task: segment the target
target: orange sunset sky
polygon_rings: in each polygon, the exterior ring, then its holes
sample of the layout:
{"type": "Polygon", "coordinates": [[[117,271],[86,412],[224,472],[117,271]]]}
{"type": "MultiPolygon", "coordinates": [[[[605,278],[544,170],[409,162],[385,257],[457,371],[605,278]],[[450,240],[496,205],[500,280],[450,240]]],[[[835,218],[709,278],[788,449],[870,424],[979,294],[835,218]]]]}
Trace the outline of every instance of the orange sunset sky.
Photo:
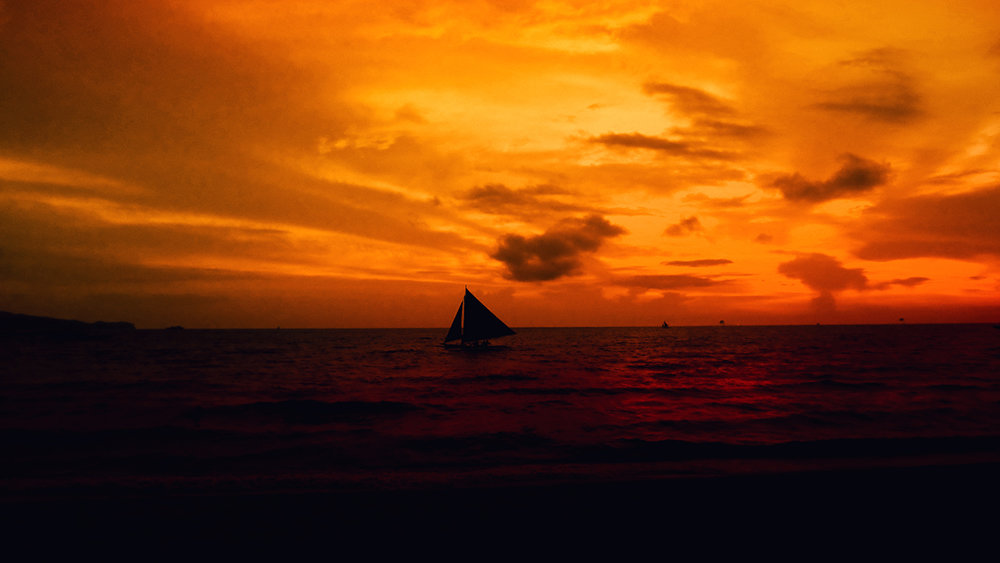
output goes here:
{"type": "Polygon", "coordinates": [[[1000,7],[996,0],[842,2],[776,1],[445,1],[424,2],[212,0],[144,1],[0,0],[0,309],[27,314],[136,323],[138,327],[447,327],[467,286],[511,326],[710,324],[867,323],[1000,321],[1000,7]]]}

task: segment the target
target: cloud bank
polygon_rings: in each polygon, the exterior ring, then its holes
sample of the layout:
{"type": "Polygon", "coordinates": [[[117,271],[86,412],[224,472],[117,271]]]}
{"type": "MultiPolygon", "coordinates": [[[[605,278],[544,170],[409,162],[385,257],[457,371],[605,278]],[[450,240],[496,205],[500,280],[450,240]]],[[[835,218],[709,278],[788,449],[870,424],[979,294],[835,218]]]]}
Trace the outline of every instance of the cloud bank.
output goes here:
{"type": "Polygon", "coordinates": [[[882,261],[922,257],[937,257],[967,260],[982,256],[1000,256],[1000,186],[965,193],[925,195],[884,201],[870,210],[871,220],[855,235],[864,241],[856,253],[862,259],[882,261]]]}

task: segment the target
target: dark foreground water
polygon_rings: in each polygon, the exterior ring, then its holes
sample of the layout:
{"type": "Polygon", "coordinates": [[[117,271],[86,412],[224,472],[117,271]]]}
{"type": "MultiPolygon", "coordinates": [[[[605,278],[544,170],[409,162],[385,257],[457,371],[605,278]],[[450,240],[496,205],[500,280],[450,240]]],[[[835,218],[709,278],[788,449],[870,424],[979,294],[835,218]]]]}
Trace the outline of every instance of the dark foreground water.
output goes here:
{"type": "MultiPolygon", "coordinates": [[[[356,508],[376,497],[422,495],[420,503],[465,491],[497,499],[577,498],[577,485],[610,498],[636,487],[684,482],[688,503],[699,487],[713,491],[746,489],[740,479],[755,477],[755,484],[796,482],[803,492],[832,485],[818,476],[865,471],[891,485],[897,473],[871,473],[909,468],[914,491],[899,492],[899,497],[922,499],[957,477],[932,473],[962,468],[987,484],[1000,459],[1000,331],[990,325],[900,325],[890,326],[713,327],[521,329],[500,348],[473,352],[442,347],[442,330],[219,330],[139,331],[89,337],[7,336],[0,343],[0,498],[9,507],[106,499],[128,502],[158,499],[297,495],[298,502],[338,493],[339,506],[356,508]]],[[[981,493],[995,499],[996,488],[981,493]]]]}

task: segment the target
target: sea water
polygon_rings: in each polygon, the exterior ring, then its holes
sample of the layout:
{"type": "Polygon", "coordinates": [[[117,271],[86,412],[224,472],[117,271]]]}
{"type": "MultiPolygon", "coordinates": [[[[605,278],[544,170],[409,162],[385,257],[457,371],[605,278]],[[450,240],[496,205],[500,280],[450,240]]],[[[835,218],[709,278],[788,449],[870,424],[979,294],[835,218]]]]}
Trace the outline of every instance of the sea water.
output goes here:
{"type": "Polygon", "coordinates": [[[648,479],[859,467],[997,461],[1000,457],[1000,331],[990,325],[900,325],[884,326],[678,327],[664,328],[523,328],[484,351],[444,347],[442,329],[360,330],[144,330],[74,337],[38,334],[6,336],[0,343],[0,438],[6,459],[0,471],[0,491],[7,497],[54,493],[69,488],[96,492],[161,489],[191,491],[390,490],[417,487],[648,479]]]}

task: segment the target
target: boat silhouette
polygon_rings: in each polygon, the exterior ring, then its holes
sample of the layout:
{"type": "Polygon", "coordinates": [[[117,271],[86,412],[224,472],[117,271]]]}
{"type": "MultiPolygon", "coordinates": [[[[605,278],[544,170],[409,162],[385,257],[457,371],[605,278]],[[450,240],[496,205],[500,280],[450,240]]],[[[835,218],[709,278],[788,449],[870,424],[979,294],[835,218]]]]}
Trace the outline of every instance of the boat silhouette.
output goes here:
{"type": "Polygon", "coordinates": [[[466,288],[463,300],[460,305],[449,330],[444,340],[445,345],[458,341],[462,347],[481,348],[489,346],[489,339],[516,334],[510,328],[484,305],[466,288]]]}

